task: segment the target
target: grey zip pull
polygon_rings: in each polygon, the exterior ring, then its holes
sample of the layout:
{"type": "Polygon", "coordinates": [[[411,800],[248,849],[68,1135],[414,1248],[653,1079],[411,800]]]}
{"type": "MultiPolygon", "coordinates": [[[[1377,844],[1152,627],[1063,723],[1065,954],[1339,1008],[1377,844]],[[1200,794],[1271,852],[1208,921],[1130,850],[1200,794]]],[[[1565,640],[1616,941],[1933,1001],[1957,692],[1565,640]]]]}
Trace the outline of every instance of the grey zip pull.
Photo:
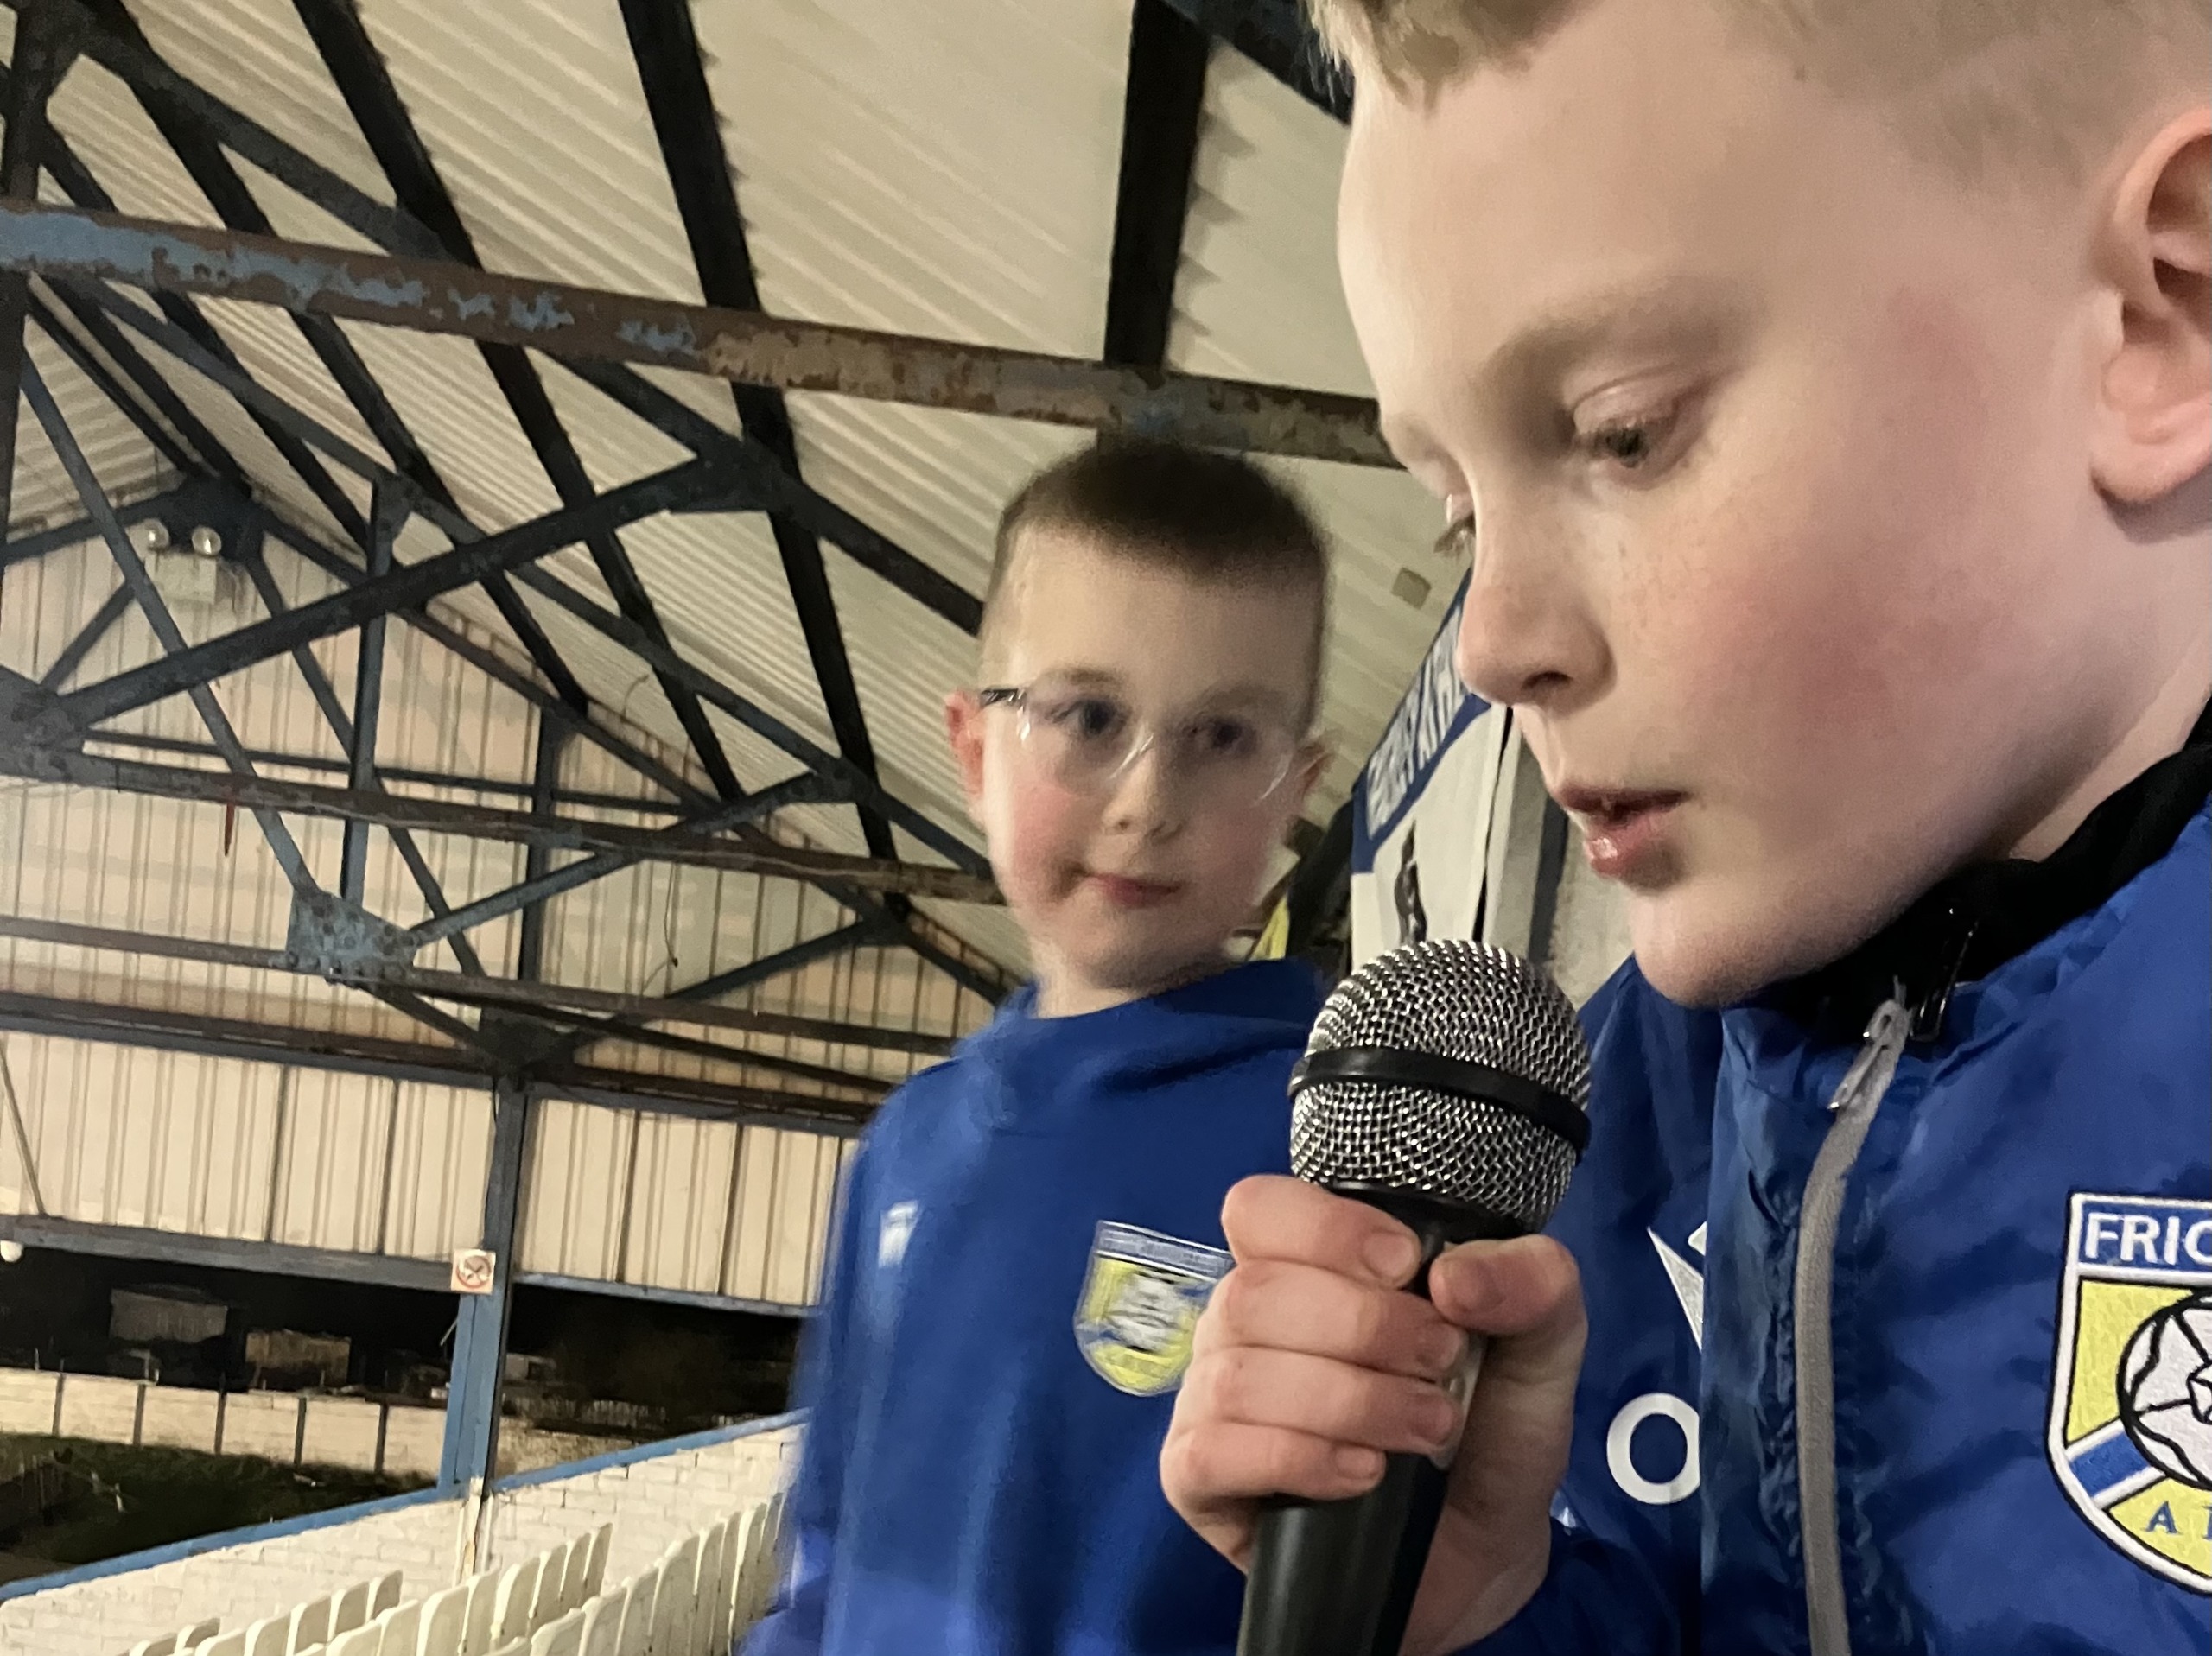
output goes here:
{"type": "Polygon", "coordinates": [[[1845,1114],[1872,1091],[1878,1106],[1910,1031],[1911,1017],[1899,1000],[1893,999],[1885,1001],[1874,1012],[1863,1035],[1863,1044],[1830,1099],[1827,1107],[1832,1116],[1845,1114]],[[1874,1077],[1878,1065],[1881,1072],[1870,1088],[1870,1079],[1874,1077]]]}
{"type": "Polygon", "coordinates": [[[1794,1281],[1797,1456],[1808,1623],[1812,1656],[1850,1656],[1850,1641],[1841,1567],[1836,1485],[1832,1308],[1834,1258],[1845,1187],[1872,1123],[1890,1085],[1911,1027],[1911,1017],[1899,998],[1881,1004],[1868,1024],[1862,1045],[1827,1104],[1833,1122],[1809,1171],[1802,1199],[1794,1281]]]}

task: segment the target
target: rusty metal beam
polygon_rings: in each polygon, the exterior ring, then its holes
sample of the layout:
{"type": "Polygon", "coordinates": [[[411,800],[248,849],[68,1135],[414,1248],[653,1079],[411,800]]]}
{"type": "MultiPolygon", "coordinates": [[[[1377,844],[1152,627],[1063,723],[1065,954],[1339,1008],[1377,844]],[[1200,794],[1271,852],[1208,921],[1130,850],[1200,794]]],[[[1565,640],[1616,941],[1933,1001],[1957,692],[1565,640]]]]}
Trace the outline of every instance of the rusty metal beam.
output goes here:
{"type": "MultiPolygon", "coordinates": [[[[180,75],[148,48],[106,29],[79,0],[42,0],[75,24],[80,52],[135,88],[176,106],[219,135],[226,147],[264,172],[367,233],[382,244],[430,254],[436,252],[435,240],[412,217],[380,201],[312,159],[265,126],[180,75]]],[[[19,28],[24,6],[32,0],[0,0],[18,14],[19,28]]]]}
{"type": "MultiPolygon", "coordinates": [[[[836,545],[861,565],[972,636],[979,627],[981,600],[803,482],[755,438],[726,431],[655,382],[618,363],[570,363],[567,366],[616,403],[697,452],[728,454],[744,473],[761,507],[836,545]]],[[[437,236],[407,213],[382,207],[335,173],[228,104],[184,79],[149,51],[91,23],[87,53],[145,97],[174,104],[213,141],[286,182],[358,236],[391,251],[436,258],[444,253],[437,236]]],[[[586,699],[556,657],[549,657],[527,608],[508,606],[501,586],[493,583],[492,596],[571,711],[582,710],[586,699]]],[[[349,535],[358,539],[358,515],[329,485],[314,456],[280,430],[271,438],[349,535]]],[[[110,213],[116,207],[56,136],[49,149],[48,167],[77,207],[110,213]]],[[[185,298],[165,294],[161,303],[179,326],[201,321],[185,298]]],[[[55,291],[74,309],[85,301],[59,287],[55,291]]],[[[75,0],[56,0],[74,15],[83,15],[75,0]]],[[[249,399],[250,412],[260,422],[267,411],[249,399]]],[[[10,83],[0,72],[0,96],[10,83]]],[[[0,0],[0,5],[20,6],[24,0],[0,0]]],[[[243,481],[232,466],[224,475],[243,481]]]]}
{"type": "Polygon", "coordinates": [[[271,304],[289,310],[533,348],[557,357],[673,368],[742,383],[1139,435],[1170,435],[1210,447],[1391,466],[1370,400],[794,320],[485,272],[448,261],[395,257],[213,229],[52,207],[0,203],[0,270],[63,280],[113,280],[146,289],[271,304]]]}
{"type": "MultiPolygon", "coordinates": [[[[78,44],[64,15],[48,0],[35,0],[19,14],[12,48],[16,68],[4,98],[4,136],[0,136],[0,194],[25,204],[35,203],[48,128],[48,101],[73,60],[78,44]]],[[[30,296],[27,276],[0,277],[0,531],[10,524],[22,377],[28,362],[25,333],[30,296]]]]}
{"type": "MultiPolygon", "coordinates": [[[[401,473],[429,498],[457,511],[453,496],[342,330],[327,318],[296,316],[298,330],[361,420],[401,473]]],[[[137,97],[150,119],[224,224],[234,229],[270,235],[274,230],[251,189],[207,128],[186,110],[140,86],[137,97]]],[[[573,703],[584,701],[581,685],[505,577],[486,580],[482,589],[548,681],[573,703]]],[[[123,0],[93,0],[90,9],[105,34],[149,53],[141,29],[123,0]]],[[[76,206],[112,211],[113,201],[92,199],[80,188],[69,191],[76,206]]],[[[363,524],[362,549],[373,559],[377,552],[377,524],[363,524]]],[[[319,485],[312,470],[302,473],[312,489],[319,485]]],[[[306,459],[302,450],[279,451],[306,459]]]]}
{"type": "MultiPolygon", "coordinates": [[[[994,904],[1002,900],[988,878],[957,869],[850,856],[699,832],[683,824],[660,828],[504,809],[388,791],[397,778],[387,774],[383,790],[360,790],[188,767],[156,765],[48,747],[0,742],[0,776],[252,809],[270,809],[406,832],[440,834],[590,853],[613,853],[658,861],[816,882],[830,880],[868,891],[963,903],[994,904]]],[[[285,764],[282,755],[262,755],[264,764],[285,764]]],[[[658,802],[639,802],[644,810],[666,810],[658,802]]]]}

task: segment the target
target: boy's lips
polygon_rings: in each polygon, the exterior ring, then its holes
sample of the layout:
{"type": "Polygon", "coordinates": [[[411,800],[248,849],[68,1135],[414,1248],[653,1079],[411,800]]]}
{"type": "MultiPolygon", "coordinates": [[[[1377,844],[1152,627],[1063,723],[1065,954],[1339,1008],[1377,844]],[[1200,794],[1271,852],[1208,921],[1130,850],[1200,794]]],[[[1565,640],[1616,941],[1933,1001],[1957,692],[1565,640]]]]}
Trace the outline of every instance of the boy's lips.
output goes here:
{"type": "Polygon", "coordinates": [[[1556,796],[1559,803],[1578,819],[1583,828],[1586,855],[1593,872],[1605,879],[1633,880],[1640,869],[1647,868],[1662,850],[1667,819],[1687,796],[1677,790],[1607,789],[1573,786],[1560,788],[1556,796]]]}
{"type": "Polygon", "coordinates": [[[1155,906],[1173,898],[1182,887],[1176,884],[1096,871],[1086,871],[1083,878],[1110,904],[1124,909],[1138,909],[1155,906]]]}

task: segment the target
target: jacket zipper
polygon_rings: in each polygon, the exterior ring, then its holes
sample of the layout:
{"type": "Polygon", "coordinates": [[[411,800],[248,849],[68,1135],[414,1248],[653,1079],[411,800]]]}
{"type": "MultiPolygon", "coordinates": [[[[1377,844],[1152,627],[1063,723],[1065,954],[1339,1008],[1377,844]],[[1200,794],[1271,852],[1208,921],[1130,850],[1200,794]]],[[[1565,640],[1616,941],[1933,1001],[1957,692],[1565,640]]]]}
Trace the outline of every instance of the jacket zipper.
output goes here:
{"type": "Polygon", "coordinates": [[[1911,1025],[1911,1016],[1898,999],[1891,999],[1877,1008],[1865,1032],[1864,1043],[1827,1105],[1833,1120],[1808,1177],[1803,1196],[1794,1278],[1795,1370],[1798,1475],[1808,1623],[1812,1656],[1850,1656],[1847,1608],[1841,1574],[1836,1475],[1832,1323],[1833,1270],[1840,1212],[1847,1179],[1896,1070],[1911,1025]]]}

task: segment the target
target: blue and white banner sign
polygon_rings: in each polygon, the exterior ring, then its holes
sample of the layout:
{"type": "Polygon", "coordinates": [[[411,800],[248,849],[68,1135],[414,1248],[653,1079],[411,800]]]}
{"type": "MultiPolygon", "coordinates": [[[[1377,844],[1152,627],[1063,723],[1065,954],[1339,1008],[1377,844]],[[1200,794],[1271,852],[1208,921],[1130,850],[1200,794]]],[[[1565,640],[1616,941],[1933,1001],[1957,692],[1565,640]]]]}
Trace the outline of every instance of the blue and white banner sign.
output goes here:
{"type": "Polygon", "coordinates": [[[1464,579],[1408,688],[1354,788],[1351,906],[1354,968],[1390,949],[1430,937],[1477,936],[1481,923],[1491,824],[1508,732],[1507,717],[1465,688],[1452,659],[1467,586],[1464,579]]]}

